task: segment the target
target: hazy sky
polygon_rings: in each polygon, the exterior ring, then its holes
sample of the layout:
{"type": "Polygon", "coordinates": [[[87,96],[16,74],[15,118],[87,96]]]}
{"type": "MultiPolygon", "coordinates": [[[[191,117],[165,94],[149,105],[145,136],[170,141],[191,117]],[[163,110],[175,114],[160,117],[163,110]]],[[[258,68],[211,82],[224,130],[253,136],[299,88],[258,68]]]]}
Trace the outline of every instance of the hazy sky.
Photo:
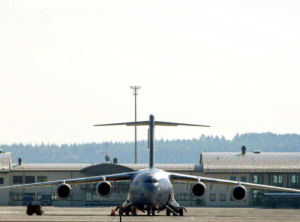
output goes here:
{"type": "MultiPolygon", "coordinates": [[[[27,142],[38,143],[42,142],[59,143],[115,141],[133,141],[135,128],[122,126],[114,127],[93,127],[94,124],[129,121],[134,121],[134,96],[129,87],[134,84],[142,86],[138,96],[138,120],[147,120],[150,114],[154,114],[157,120],[211,125],[211,128],[184,127],[156,127],[156,138],[173,139],[183,139],[198,138],[201,134],[225,136],[229,140],[237,133],[257,132],[292,133],[300,133],[300,1],[169,1],[17,1],[0,0],[0,143],[27,142]]],[[[147,127],[140,127],[138,131],[138,139],[147,139],[147,127]]]]}

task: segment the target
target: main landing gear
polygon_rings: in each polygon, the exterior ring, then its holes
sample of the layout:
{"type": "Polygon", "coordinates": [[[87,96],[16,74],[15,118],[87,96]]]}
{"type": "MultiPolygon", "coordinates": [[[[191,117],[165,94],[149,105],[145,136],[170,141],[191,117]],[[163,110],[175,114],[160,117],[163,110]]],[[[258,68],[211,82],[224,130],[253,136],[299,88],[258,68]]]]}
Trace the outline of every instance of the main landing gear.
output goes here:
{"type": "Polygon", "coordinates": [[[180,216],[178,215],[183,216],[184,212],[183,214],[184,208],[182,207],[178,210],[174,209],[169,206],[167,206],[166,209],[166,216],[170,216],[171,213],[173,213],[173,216],[180,216]]]}
{"type": "Polygon", "coordinates": [[[113,216],[115,216],[115,212],[118,211],[119,211],[119,215],[125,213],[126,216],[129,216],[131,212],[132,217],[133,216],[137,216],[137,208],[132,206],[130,207],[125,210],[120,210],[119,207],[116,207],[115,211],[113,208],[111,214],[113,216]]]}

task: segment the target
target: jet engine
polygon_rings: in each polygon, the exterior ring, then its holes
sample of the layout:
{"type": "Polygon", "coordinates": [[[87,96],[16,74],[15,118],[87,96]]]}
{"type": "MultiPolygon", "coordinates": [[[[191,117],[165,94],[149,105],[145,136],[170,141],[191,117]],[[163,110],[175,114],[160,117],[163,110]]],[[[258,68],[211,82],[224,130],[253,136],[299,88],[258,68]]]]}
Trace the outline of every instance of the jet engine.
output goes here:
{"type": "Polygon", "coordinates": [[[96,191],[97,195],[103,198],[106,198],[110,196],[111,195],[112,187],[110,183],[106,181],[102,181],[98,183],[96,187],[96,191]]]}
{"type": "Polygon", "coordinates": [[[195,198],[200,199],[204,197],[205,195],[206,187],[204,183],[200,182],[195,182],[197,183],[192,184],[190,191],[192,196],[195,198]]]}
{"type": "Polygon", "coordinates": [[[58,185],[56,191],[57,195],[60,200],[67,200],[71,197],[71,193],[72,189],[70,185],[65,183],[61,183],[63,184],[58,185]]]}
{"type": "Polygon", "coordinates": [[[247,196],[247,190],[244,186],[240,185],[237,185],[233,187],[231,191],[231,196],[233,200],[237,202],[241,202],[245,200],[247,196]]]}

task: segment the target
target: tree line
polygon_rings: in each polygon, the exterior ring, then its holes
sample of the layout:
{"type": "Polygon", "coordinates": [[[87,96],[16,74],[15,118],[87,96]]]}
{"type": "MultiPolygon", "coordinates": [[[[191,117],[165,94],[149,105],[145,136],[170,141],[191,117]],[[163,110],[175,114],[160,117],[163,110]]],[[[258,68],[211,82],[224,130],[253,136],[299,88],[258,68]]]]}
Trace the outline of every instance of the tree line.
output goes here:
{"type": "MultiPolygon", "coordinates": [[[[300,135],[296,134],[255,133],[247,133],[245,134],[237,134],[233,139],[228,140],[223,136],[208,136],[202,135],[198,138],[185,140],[167,140],[161,139],[155,141],[155,163],[199,163],[200,155],[201,152],[241,152],[241,147],[246,146],[248,152],[259,150],[262,152],[300,152],[300,135]]],[[[2,144],[0,147],[4,151],[13,153],[13,161],[17,164],[18,158],[22,158],[23,163],[101,163],[105,162],[104,158],[105,156],[104,152],[107,144],[110,159],[118,158],[118,163],[134,163],[134,141],[132,142],[113,142],[73,144],[64,144],[60,145],[43,143],[39,145],[34,144],[2,144]]],[[[142,140],[137,142],[138,152],[138,163],[148,163],[148,141],[142,140]]]]}

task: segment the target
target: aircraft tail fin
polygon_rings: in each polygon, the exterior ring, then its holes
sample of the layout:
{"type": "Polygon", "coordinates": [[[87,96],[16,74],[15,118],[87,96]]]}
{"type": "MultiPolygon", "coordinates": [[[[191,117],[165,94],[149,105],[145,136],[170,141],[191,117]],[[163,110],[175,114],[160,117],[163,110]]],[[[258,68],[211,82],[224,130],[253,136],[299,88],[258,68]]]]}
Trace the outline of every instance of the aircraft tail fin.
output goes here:
{"type": "Polygon", "coordinates": [[[154,167],[154,140],[155,142],[154,134],[154,130],[155,126],[180,126],[178,125],[185,126],[192,126],[207,127],[211,127],[207,125],[188,124],[184,123],[165,122],[161,121],[155,121],[155,119],[153,115],[150,115],[149,120],[149,121],[128,122],[121,123],[101,124],[93,125],[96,126],[114,126],[118,125],[135,126],[147,126],[149,125],[148,137],[149,151],[149,167],[152,168],[154,167]]]}

